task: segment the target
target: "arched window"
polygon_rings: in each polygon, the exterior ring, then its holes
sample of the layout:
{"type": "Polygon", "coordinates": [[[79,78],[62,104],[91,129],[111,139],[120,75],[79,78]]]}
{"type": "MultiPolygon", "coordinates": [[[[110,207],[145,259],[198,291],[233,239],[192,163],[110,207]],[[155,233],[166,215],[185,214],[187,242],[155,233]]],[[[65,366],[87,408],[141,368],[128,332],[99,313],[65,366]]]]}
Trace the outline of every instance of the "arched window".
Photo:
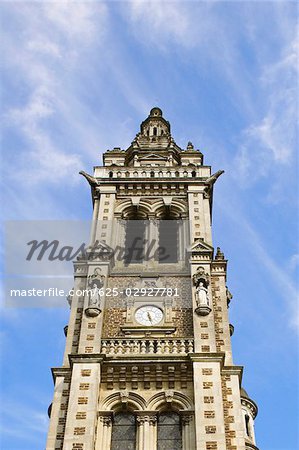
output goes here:
{"type": "Polygon", "coordinates": [[[161,217],[159,223],[159,255],[158,253],[160,263],[174,263],[178,262],[179,246],[179,221],[172,217],[171,214],[166,211],[161,217]]]}
{"type": "Polygon", "coordinates": [[[154,171],[151,171],[150,175],[152,178],[156,176],[155,175],[154,171]]]}
{"type": "Polygon", "coordinates": [[[157,442],[157,450],[182,450],[182,432],[180,418],[179,414],[175,412],[171,411],[166,411],[161,413],[160,413],[158,421],[157,442]]]}
{"type": "Polygon", "coordinates": [[[119,412],[115,414],[114,421],[112,429],[111,444],[111,450],[136,450],[136,423],[134,414],[127,412],[119,412]]]}
{"type": "Polygon", "coordinates": [[[125,263],[128,264],[132,263],[134,264],[139,263],[143,263],[145,254],[145,250],[144,247],[145,243],[146,221],[136,216],[128,219],[126,223],[125,251],[125,263]]]}
{"type": "Polygon", "coordinates": [[[109,177],[112,178],[113,176],[113,172],[111,170],[109,173],[109,177]]]}
{"type": "Polygon", "coordinates": [[[157,134],[157,129],[155,126],[153,129],[153,135],[156,136],[157,134]]]}
{"type": "Polygon", "coordinates": [[[192,171],[192,177],[195,178],[196,176],[196,171],[192,171]]]}

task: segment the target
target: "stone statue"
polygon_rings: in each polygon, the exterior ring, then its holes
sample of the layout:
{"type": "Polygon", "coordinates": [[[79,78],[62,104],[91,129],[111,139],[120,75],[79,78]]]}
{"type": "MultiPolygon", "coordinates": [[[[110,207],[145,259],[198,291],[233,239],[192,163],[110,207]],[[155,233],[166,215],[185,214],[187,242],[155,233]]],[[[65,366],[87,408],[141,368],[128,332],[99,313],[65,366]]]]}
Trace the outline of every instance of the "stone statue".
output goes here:
{"type": "Polygon", "coordinates": [[[101,294],[100,290],[104,287],[104,277],[101,273],[101,269],[96,267],[93,274],[88,277],[88,306],[85,311],[86,315],[93,317],[99,315],[101,311],[100,306],[101,308],[101,294]]]}
{"type": "Polygon", "coordinates": [[[204,285],[202,281],[200,281],[196,291],[197,295],[197,305],[198,307],[203,306],[209,306],[209,303],[208,290],[204,285]]]}
{"type": "Polygon", "coordinates": [[[208,315],[211,311],[210,302],[208,294],[209,278],[209,274],[205,272],[205,267],[199,266],[196,273],[193,276],[193,283],[196,287],[196,291],[195,298],[197,307],[194,311],[199,315],[208,315]]]}

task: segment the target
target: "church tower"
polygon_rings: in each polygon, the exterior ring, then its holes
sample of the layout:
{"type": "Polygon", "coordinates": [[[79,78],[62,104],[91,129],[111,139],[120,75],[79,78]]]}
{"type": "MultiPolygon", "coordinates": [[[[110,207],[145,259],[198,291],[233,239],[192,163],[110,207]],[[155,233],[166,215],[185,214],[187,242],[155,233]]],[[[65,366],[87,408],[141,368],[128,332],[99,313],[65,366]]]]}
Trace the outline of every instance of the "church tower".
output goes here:
{"type": "Polygon", "coordinates": [[[90,185],[93,204],[93,215],[90,244],[74,263],[74,295],[69,298],[70,318],[66,331],[66,345],[62,367],[52,369],[55,386],[53,402],[49,409],[50,421],[46,450],[255,450],[254,421],[258,408],[242,387],[242,367],[233,365],[231,339],[234,328],[229,322],[228,309],[232,296],[226,284],[227,261],[219,247],[215,251],[212,243],[211,222],[214,184],[223,171],[212,174],[210,166],[204,165],[204,155],[189,142],[186,149],[181,149],[173,140],[169,122],[163,118],[161,109],[155,107],[141,124],[140,130],[128,149],[114,148],[103,153],[103,166],[95,166],[93,175],[81,172],[90,185]]]}

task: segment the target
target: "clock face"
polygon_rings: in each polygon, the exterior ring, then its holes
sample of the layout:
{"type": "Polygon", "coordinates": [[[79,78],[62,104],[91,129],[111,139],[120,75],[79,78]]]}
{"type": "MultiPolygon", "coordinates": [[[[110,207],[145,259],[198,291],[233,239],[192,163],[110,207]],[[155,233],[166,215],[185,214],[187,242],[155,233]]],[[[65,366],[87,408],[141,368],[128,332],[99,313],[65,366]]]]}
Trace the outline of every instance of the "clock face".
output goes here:
{"type": "Polygon", "coordinates": [[[150,305],[148,306],[143,306],[138,309],[135,313],[135,318],[137,322],[143,325],[148,326],[152,326],[157,324],[160,323],[163,318],[163,313],[161,309],[155,306],[150,305]]]}

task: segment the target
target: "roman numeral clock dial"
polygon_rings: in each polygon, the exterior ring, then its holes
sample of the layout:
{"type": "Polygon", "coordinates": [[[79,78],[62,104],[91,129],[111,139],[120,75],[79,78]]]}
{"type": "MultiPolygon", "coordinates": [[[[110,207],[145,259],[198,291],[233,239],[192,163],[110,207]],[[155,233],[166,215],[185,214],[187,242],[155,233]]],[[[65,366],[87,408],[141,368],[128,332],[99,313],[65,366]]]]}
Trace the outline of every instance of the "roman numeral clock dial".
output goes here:
{"type": "Polygon", "coordinates": [[[143,306],[138,309],[135,313],[135,320],[140,324],[146,326],[151,326],[159,324],[162,321],[163,317],[163,313],[161,309],[155,306],[149,305],[147,306],[143,306]]]}

